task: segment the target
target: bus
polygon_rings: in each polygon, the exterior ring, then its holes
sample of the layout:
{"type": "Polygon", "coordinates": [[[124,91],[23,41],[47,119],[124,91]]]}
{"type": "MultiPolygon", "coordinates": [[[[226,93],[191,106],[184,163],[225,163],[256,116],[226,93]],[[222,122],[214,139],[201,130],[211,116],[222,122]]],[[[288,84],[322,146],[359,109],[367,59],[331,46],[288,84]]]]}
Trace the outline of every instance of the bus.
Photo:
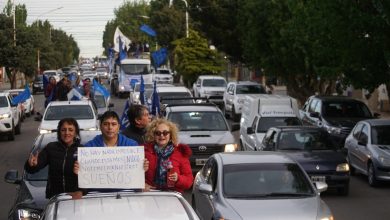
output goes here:
{"type": "Polygon", "coordinates": [[[111,94],[115,94],[115,95],[120,97],[124,97],[130,93],[136,83],[141,81],[141,75],[142,75],[145,83],[152,83],[151,64],[150,59],[138,58],[133,58],[129,59],[123,59],[117,67],[116,73],[110,81],[111,94]]]}

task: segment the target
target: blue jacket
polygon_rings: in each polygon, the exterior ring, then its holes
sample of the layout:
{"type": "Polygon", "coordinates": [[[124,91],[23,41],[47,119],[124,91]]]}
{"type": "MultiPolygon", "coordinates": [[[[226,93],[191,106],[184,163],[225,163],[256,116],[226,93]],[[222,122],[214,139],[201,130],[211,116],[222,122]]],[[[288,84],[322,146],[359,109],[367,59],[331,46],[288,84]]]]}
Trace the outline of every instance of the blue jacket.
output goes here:
{"type": "MultiPolygon", "coordinates": [[[[118,134],[118,145],[116,146],[139,146],[139,145],[136,141],[132,140],[121,134],[118,134]]],[[[83,146],[88,147],[104,147],[103,137],[101,134],[96,136],[91,140],[89,141],[83,146]]]]}

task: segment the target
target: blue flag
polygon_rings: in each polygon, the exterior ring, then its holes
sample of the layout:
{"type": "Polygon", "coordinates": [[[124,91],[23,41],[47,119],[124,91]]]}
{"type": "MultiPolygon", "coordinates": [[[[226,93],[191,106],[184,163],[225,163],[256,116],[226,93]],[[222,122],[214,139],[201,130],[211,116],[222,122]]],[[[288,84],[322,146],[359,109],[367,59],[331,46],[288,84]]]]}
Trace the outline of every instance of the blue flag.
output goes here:
{"type": "Polygon", "coordinates": [[[156,33],[152,28],[147,25],[145,25],[145,24],[141,26],[140,29],[142,31],[149,35],[149,36],[156,37],[156,33]]]}
{"type": "Polygon", "coordinates": [[[129,126],[129,122],[127,114],[127,112],[129,108],[129,103],[130,102],[126,101],[126,104],[123,111],[120,121],[120,127],[121,125],[120,129],[122,130],[126,129],[127,126],[129,126]]]}
{"type": "Polygon", "coordinates": [[[120,61],[126,58],[127,58],[127,50],[126,52],[123,46],[123,43],[120,36],[118,37],[119,39],[119,52],[118,59],[116,61],[117,64],[120,64],[120,61]]]}
{"type": "Polygon", "coordinates": [[[31,97],[30,89],[29,88],[27,84],[26,85],[24,91],[20,93],[20,94],[13,98],[11,102],[12,102],[13,106],[14,105],[25,102],[25,101],[31,97]]]}
{"type": "Polygon", "coordinates": [[[156,85],[156,81],[154,81],[154,89],[152,97],[152,105],[151,114],[155,116],[159,116],[160,114],[160,102],[156,87],[157,87],[156,85]]]}
{"type": "Polygon", "coordinates": [[[82,100],[83,96],[81,94],[77,89],[73,88],[68,92],[67,96],[68,100],[82,100]]]}
{"type": "Polygon", "coordinates": [[[106,99],[110,96],[110,94],[105,87],[98,82],[96,82],[98,81],[94,79],[93,82],[93,88],[94,92],[98,92],[102,94],[106,99]]]}
{"type": "Polygon", "coordinates": [[[108,74],[109,72],[110,76],[113,71],[113,62],[114,54],[114,50],[111,46],[108,50],[108,74]]]}
{"type": "Polygon", "coordinates": [[[145,93],[144,95],[145,90],[145,86],[143,76],[141,73],[141,78],[140,89],[140,93],[139,100],[140,98],[140,102],[143,106],[145,103],[145,93]]]}
{"type": "Polygon", "coordinates": [[[152,56],[154,65],[156,68],[161,66],[165,61],[167,57],[167,49],[165,48],[161,48],[160,50],[153,52],[152,51],[152,56]]]}
{"type": "Polygon", "coordinates": [[[45,92],[49,83],[49,81],[46,75],[42,75],[43,80],[43,84],[44,92],[45,92]]]}

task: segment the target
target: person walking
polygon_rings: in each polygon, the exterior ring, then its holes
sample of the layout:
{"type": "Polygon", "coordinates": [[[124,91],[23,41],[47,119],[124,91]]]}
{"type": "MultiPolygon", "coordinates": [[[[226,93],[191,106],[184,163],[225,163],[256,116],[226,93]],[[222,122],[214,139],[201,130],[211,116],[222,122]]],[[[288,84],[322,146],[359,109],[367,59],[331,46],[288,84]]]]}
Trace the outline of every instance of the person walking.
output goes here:
{"type": "Polygon", "coordinates": [[[122,133],[125,136],[138,142],[139,146],[145,143],[145,139],[146,129],[147,125],[151,122],[151,118],[147,107],[143,105],[137,104],[132,104],[129,108],[127,112],[128,119],[130,124],[122,133]]]}
{"type": "Polygon", "coordinates": [[[76,174],[74,174],[73,170],[75,159],[74,155],[77,154],[77,148],[80,147],[80,131],[79,126],[76,120],[72,118],[65,118],[59,121],[57,129],[57,141],[48,143],[40,152],[31,153],[24,166],[27,173],[36,173],[48,165],[48,178],[46,188],[46,198],[50,198],[61,193],[69,193],[74,198],[79,198],[82,196],[82,192],[78,187],[78,178],[76,174]]]}
{"type": "Polygon", "coordinates": [[[147,143],[145,143],[145,156],[149,163],[149,168],[146,172],[145,176],[146,182],[152,189],[155,188],[161,190],[172,190],[180,192],[183,192],[191,187],[193,182],[193,178],[192,171],[189,159],[192,153],[191,148],[187,145],[178,143],[178,130],[177,125],[163,118],[157,118],[151,122],[147,129],[146,138],[147,143]]]}

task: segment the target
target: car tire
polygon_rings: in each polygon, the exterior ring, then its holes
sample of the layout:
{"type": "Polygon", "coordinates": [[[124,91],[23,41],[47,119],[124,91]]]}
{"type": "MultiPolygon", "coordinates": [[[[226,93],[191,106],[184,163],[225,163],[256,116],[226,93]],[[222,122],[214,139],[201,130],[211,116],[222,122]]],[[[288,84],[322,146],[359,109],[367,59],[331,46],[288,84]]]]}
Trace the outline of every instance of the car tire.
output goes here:
{"type": "Polygon", "coordinates": [[[349,184],[345,184],[344,186],[337,189],[338,194],[342,196],[347,196],[349,193],[349,184]]]}
{"type": "Polygon", "coordinates": [[[20,120],[18,124],[15,128],[15,134],[21,134],[21,122],[20,120]]]}
{"type": "Polygon", "coordinates": [[[379,185],[379,182],[376,177],[375,168],[372,162],[369,162],[367,170],[367,174],[368,182],[371,187],[375,187],[379,185]]]}

